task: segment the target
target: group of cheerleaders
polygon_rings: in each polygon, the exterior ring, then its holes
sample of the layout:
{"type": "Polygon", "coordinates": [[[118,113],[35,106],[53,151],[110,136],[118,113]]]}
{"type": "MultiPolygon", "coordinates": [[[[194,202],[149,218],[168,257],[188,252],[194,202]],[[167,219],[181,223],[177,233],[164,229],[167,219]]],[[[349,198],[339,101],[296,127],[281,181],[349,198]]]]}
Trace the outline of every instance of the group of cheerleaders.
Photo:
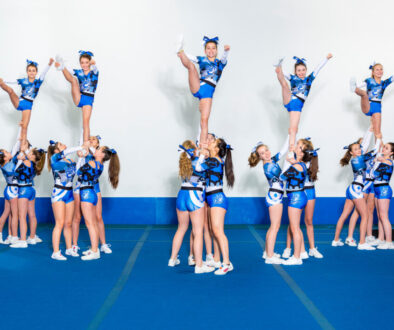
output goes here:
{"type": "MultiPolygon", "coordinates": [[[[226,176],[228,186],[232,188],[234,181],[231,147],[224,139],[208,133],[208,121],[211,109],[213,94],[226,64],[230,46],[224,46],[224,52],[221,59],[217,59],[219,39],[203,37],[205,56],[191,56],[184,51],[183,37],[180,38],[176,46],[176,52],[184,67],[188,70],[189,86],[193,95],[199,99],[199,109],[201,114],[200,133],[196,143],[190,140],[185,141],[180,145],[179,174],[182,180],[181,188],[177,196],[176,207],[178,218],[178,228],[173,239],[172,250],[168,266],[173,267],[180,263],[178,254],[191,218],[192,228],[188,264],[195,267],[195,273],[213,272],[217,275],[224,275],[235,269],[230,261],[228,241],[224,232],[224,220],[228,205],[227,199],[223,191],[223,177],[226,176]],[[206,248],[206,260],[203,261],[203,240],[206,248]],[[195,64],[199,64],[200,74],[196,69],[195,64]]],[[[300,265],[309,257],[323,258],[322,254],[318,251],[314,241],[313,218],[316,197],[314,184],[317,180],[318,166],[318,148],[314,147],[310,138],[296,139],[301,113],[313,82],[321,69],[333,56],[329,54],[311,74],[307,75],[306,59],[295,57],[294,74],[285,74],[282,69],[283,58],[274,66],[282,91],[283,104],[290,116],[289,134],[281,150],[273,156],[267,144],[259,141],[253,149],[248,159],[250,167],[254,167],[261,161],[263,165],[263,170],[269,184],[266,200],[271,224],[266,235],[266,243],[263,257],[266,264],[300,265]],[[274,249],[283,211],[283,198],[285,190],[288,198],[288,215],[290,224],[287,233],[287,245],[282,255],[275,253],[274,249]],[[301,213],[305,210],[305,223],[310,249],[306,251],[303,235],[300,226],[301,213]],[[282,168],[278,162],[285,156],[285,161],[282,168]],[[294,252],[291,256],[291,241],[293,241],[294,252]]],[[[352,211],[348,236],[345,243],[361,250],[394,249],[391,234],[391,226],[388,216],[388,211],[392,193],[389,183],[393,171],[394,143],[383,143],[381,131],[381,101],[385,89],[392,81],[393,77],[382,81],[383,69],[381,64],[375,63],[370,66],[372,74],[359,86],[353,78],[350,82],[350,90],[361,97],[362,112],[371,118],[371,126],[363,138],[344,147],[346,153],[340,161],[341,167],[351,164],[354,177],[353,181],[347,189],[345,206],[337,224],[335,236],[331,246],[344,246],[339,237],[344,223],[352,211]],[[379,237],[375,238],[372,234],[373,214],[376,205],[379,222],[379,237]],[[353,234],[358,216],[361,218],[359,244],[354,240],[353,234]],[[373,149],[368,150],[373,134],[376,140],[373,149]]]]}
{"type": "Polygon", "coordinates": [[[78,241],[80,220],[83,215],[90,237],[90,248],[83,252],[82,260],[100,259],[100,252],[111,254],[110,245],[106,243],[104,225],[102,215],[102,200],[99,183],[99,178],[103,171],[105,162],[109,161],[109,180],[113,188],[118,188],[120,165],[116,150],[105,146],[100,146],[100,137],[90,135],[90,120],[99,73],[90,51],[79,51],[79,60],[81,69],[68,69],[62,57],[56,55],[56,61],[52,58],[37,79],[38,63],[28,60],[26,69],[27,77],[13,82],[6,82],[0,78],[0,86],[9,96],[14,107],[23,114],[17,141],[10,153],[5,149],[0,149],[0,164],[6,183],[4,194],[5,205],[0,221],[0,244],[8,244],[12,248],[25,248],[43,241],[36,235],[37,223],[35,212],[35,198],[34,177],[41,174],[44,168],[46,157],[48,170],[53,172],[54,186],[51,196],[51,200],[55,223],[52,235],[53,252],[51,258],[55,260],[68,260],[60,251],[60,242],[62,231],[64,236],[66,245],[65,254],[72,257],[79,257],[78,241]],[[27,133],[34,101],[48,71],[53,63],[58,70],[63,72],[65,79],[70,82],[73,101],[82,110],[83,132],[77,147],[69,147],[57,140],[50,140],[47,151],[32,146],[27,138],[27,133]],[[18,84],[22,87],[20,96],[8,85],[14,83],[18,84]],[[3,239],[2,230],[8,218],[8,237],[3,239]],[[29,219],[30,234],[27,238],[27,215],[29,219]],[[69,157],[73,154],[77,154],[78,158],[77,162],[69,157]],[[76,184],[72,183],[77,175],[76,184]]]}

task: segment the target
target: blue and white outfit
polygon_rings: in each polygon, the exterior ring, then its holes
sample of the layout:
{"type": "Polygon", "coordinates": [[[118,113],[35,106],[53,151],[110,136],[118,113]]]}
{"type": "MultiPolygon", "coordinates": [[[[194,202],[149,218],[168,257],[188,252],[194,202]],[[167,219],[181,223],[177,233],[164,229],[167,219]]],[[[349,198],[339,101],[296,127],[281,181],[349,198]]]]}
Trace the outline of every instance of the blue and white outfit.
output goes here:
{"type": "Polygon", "coordinates": [[[79,101],[78,107],[82,108],[84,106],[88,105],[93,107],[94,98],[97,87],[98,81],[99,72],[96,66],[92,64],[91,69],[85,76],[83,69],[74,69],[74,76],[76,76],[78,80],[80,88],[81,96],[80,103],[79,101]]]}
{"type": "Polygon", "coordinates": [[[205,198],[206,172],[206,168],[204,164],[204,156],[197,157],[191,156],[192,165],[193,169],[193,173],[189,180],[183,180],[180,191],[179,191],[176,202],[176,208],[180,211],[187,211],[192,212],[198,210],[204,206],[205,198]]]}
{"type": "Polygon", "coordinates": [[[210,157],[211,158],[207,158],[205,163],[207,167],[207,175],[206,180],[207,184],[206,191],[206,200],[209,207],[220,207],[226,210],[228,209],[228,201],[223,191],[224,162],[224,160],[210,157]]]}
{"type": "Polygon", "coordinates": [[[315,185],[313,181],[311,179],[309,171],[310,166],[310,162],[306,162],[308,163],[305,163],[307,170],[307,174],[305,182],[304,188],[307,198],[308,201],[311,201],[316,199],[315,185]]]}
{"type": "Polygon", "coordinates": [[[281,174],[280,178],[282,181],[286,181],[286,187],[287,195],[289,202],[288,206],[299,209],[304,209],[307,203],[307,197],[304,188],[305,183],[308,171],[306,166],[302,161],[296,164],[302,165],[302,171],[300,171],[292,165],[285,171],[281,174]]]}
{"type": "Polygon", "coordinates": [[[200,71],[200,87],[199,92],[192,94],[200,100],[206,98],[212,98],[215,91],[216,86],[222,74],[222,72],[227,63],[228,51],[224,51],[221,59],[216,59],[212,62],[205,56],[192,56],[185,53],[186,56],[194,63],[199,65],[200,71]]]}
{"type": "Polygon", "coordinates": [[[269,189],[265,198],[266,206],[269,207],[279,204],[282,204],[283,200],[284,188],[284,182],[280,179],[280,175],[282,171],[280,166],[278,163],[283,156],[288,150],[289,137],[288,136],[285,143],[281,149],[276,155],[271,158],[272,162],[268,162],[263,165],[263,169],[269,185],[269,189]]]}
{"type": "Polygon", "coordinates": [[[361,88],[366,87],[366,91],[367,91],[370,103],[370,111],[365,115],[371,116],[375,113],[381,113],[381,104],[383,95],[386,88],[391,84],[393,80],[393,75],[387,79],[382,81],[381,83],[377,83],[373,77],[367,78],[361,85],[356,87],[361,88]]]}
{"type": "Polygon", "coordinates": [[[392,159],[389,160],[391,164],[381,163],[383,162],[377,162],[373,168],[373,175],[375,180],[374,183],[374,187],[375,197],[378,199],[391,199],[393,194],[392,190],[389,184],[393,171],[393,167],[394,163],[392,159]]]}
{"type": "Polygon", "coordinates": [[[311,74],[303,79],[302,79],[295,75],[290,74],[284,74],[285,78],[290,82],[291,95],[291,99],[288,104],[284,105],[288,112],[295,111],[301,112],[303,108],[305,102],[308,96],[313,82],[319,72],[328,61],[326,57],[311,74]]]}
{"type": "Polygon", "coordinates": [[[80,147],[76,147],[74,148],[68,148],[62,152],[56,153],[51,157],[51,166],[55,184],[52,191],[51,200],[52,203],[57,202],[63,202],[67,204],[74,201],[73,192],[73,179],[76,173],[76,163],[72,160],[65,157],[70,154],[78,151],[83,149],[80,147]]]}
{"type": "MultiPolygon", "coordinates": [[[[364,186],[363,191],[364,194],[374,194],[374,180],[372,171],[373,167],[375,164],[374,157],[368,157],[366,160],[366,169],[364,186]]],[[[364,136],[363,141],[361,145],[362,152],[365,153],[368,148],[369,145],[373,134],[372,132],[368,130],[364,136]]]]}
{"type": "Polygon", "coordinates": [[[86,158],[86,163],[77,170],[78,179],[80,182],[80,189],[79,187],[80,194],[80,198],[81,202],[87,202],[92,204],[96,206],[98,200],[96,192],[94,190],[94,184],[98,179],[102,172],[103,164],[95,160],[93,156],[89,155],[86,158]],[[95,164],[95,167],[93,167],[88,163],[92,160],[95,164]]]}
{"type": "MultiPolygon", "coordinates": [[[[16,110],[22,111],[27,110],[31,110],[35,99],[44,80],[45,76],[50,68],[48,64],[40,75],[38,79],[36,79],[31,83],[27,77],[15,80],[17,84],[21,86],[21,95],[20,95],[18,108],[16,110]]],[[[15,83],[15,82],[6,82],[11,84],[15,83]]]]}
{"type": "Polygon", "coordinates": [[[36,193],[34,186],[34,182],[33,180],[36,175],[36,172],[34,167],[34,163],[30,161],[30,166],[26,165],[24,161],[18,163],[15,172],[16,177],[18,184],[18,199],[24,198],[29,199],[27,200],[32,201],[35,199],[36,193]]]}
{"type": "Polygon", "coordinates": [[[4,198],[7,200],[11,200],[18,197],[18,182],[15,174],[15,170],[18,162],[17,155],[18,157],[18,152],[20,145],[19,139],[14,146],[11,152],[12,159],[1,167],[1,170],[7,184],[4,190],[4,198]]]}

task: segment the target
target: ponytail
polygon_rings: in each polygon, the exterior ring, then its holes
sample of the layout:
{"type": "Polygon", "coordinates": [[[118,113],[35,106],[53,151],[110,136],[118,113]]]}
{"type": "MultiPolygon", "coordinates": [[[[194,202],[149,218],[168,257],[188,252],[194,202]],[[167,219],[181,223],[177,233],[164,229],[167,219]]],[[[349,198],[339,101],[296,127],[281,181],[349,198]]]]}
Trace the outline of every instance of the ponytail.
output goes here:
{"type": "Polygon", "coordinates": [[[44,167],[45,163],[45,152],[43,149],[39,149],[35,148],[32,150],[34,157],[35,155],[35,162],[33,162],[33,165],[37,176],[40,175],[44,167]]]}
{"type": "MultiPolygon", "coordinates": [[[[180,176],[182,180],[189,180],[193,173],[193,171],[192,162],[188,155],[185,151],[183,151],[180,156],[179,161],[179,176],[180,176]]],[[[187,140],[182,143],[182,146],[186,149],[191,149],[195,147],[192,141],[191,140],[187,140]]]]}
{"type": "Polygon", "coordinates": [[[120,161],[117,152],[113,149],[108,148],[110,147],[105,146],[104,148],[103,146],[104,157],[103,162],[105,162],[109,160],[109,164],[108,173],[110,183],[113,188],[116,189],[119,183],[120,163],[120,161]]]}
{"type": "Polygon", "coordinates": [[[359,144],[360,143],[353,143],[344,148],[347,149],[347,150],[345,154],[340,161],[340,165],[343,167],[349,164],[350,161],[352,157],[351,152],[352,149],[354,145],[359,144]]]}
{"type": "Polygon", "coordinates": [[[251,153],[248,159],[249,166],[252,167],[256,167],[260,160],[259,154],[258,156],[257,151],[251,153]]]}
{"type": "Polygon", "coordinates": [[[217,139],[217,145],[219,149],[219,150],[218,156],[221,158],[225,158],[225,173],[228,187],[233,187],[235,179],[233,168],[232,155],[231,150],[232,150],[231,146],[226,143],[223,139],[217,139]]]}
{"type": "Polygon", "coordinates": [[[5,158],[4,149],[0,149],[0,166],[4,166],[5,160],[5,158]]]}
{"type": "Polygon", "coordinates": [[[314,148],[313,144],[310,139],[311,138],[304,138],[306,139],[302,139],[298,140],[302,143],[304,150],[304,154],[303,161],[305,162],[309,162],[310,164],[308,171],[308,174],[312,182],[314,182],[318,180],[317,174],[319,170],[319,164],[317,151],[318,149],[314,150],[314,148]]]}
{"type": "Polygon", "coordinates": [[[53,142],[55,141],[50,140],[50,145],[48,146],[47,153],[47,165],[48,171],[51,171],[51,159],[55,152],[58,147],[58,142],[53,142]]]}

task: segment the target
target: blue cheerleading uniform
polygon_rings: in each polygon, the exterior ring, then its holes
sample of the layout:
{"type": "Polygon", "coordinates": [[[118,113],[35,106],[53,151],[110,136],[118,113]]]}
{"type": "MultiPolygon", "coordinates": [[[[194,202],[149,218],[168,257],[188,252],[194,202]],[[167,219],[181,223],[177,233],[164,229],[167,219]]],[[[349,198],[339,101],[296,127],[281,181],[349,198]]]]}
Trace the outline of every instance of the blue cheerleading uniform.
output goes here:
{"type": "Polygon", "coordinates": [[[94,190],[94,184],[98,179],[102,172],[103,165],[99,162],[94,160],[93,156],[86,156],[86,162],[83,166],[78,169],[77,173],[79,180],[81,184],[79,189],[80,193],[80,198],[81,202],[87,202],[96,205],[98,200],[96,192],[94,190]],[[95,167],[90,166],[90,161],[92,161],[95,163],[95,167]]]}
{"type": "Polygon", "coordinates": [[[192,212],[204,207],[205,197],[206,173],[207,168],[205,165],[203,156],[200,156],[200,158],[194,156],[191,158],[193,170],[193,175],[189,178],[191,179],[183,180],[180,191],[178,193],[176,201],[176,208],[180,211],[185,211],[192,212]]]}
{"type": "Polygon", "coordinates": [[[2,172],[4,176],[5,180],[7,184],[4,190],[4,198],[7,200],[11,200],[15,198],[18,198],[18,181],[15,174],[16,165],[18,161],[17,157],[17,153],[8,163],[1,167],[2,172]]]}
{"type": "Polygon", "coordinates": [[[78,80],[80,88],[81,96],[80,103],[79,101],[78,107],[82,108],[84,106],[88,105],[93,107],[94,98],[97,87],[98,81],[99,72],[96,66],[92,65],[90,71],[85,75],[83,69],[74,69],[74,76],[76,76],[78,80]]]}
{"type": "Polygon", "coordinates": [[[34,182],[33,180],[36,175],[36,173],[33,162],[30,161],[30,166],[26,165],[24,161],[22,161],[19,166],[17,166],[15,170],[15,174],[18,184],[18,199],[24,198],[29,199],[27,200],[32,201],[35,199],[36,193],[34,186],[34,182]]]}
{"type": "Polygon", "coordinates": [[[205,56],[191,56],[187,54],[186,55],[192,62],[198,64],[200,69],[200,87],[199,91],[193,94],[196,97],[200,100],[206,98],[212,98],[216,87],[219,80],[222,74],[223,70],[227,63],[227,56],[229,52],[225,51],[221,59],[216,59],[212,62],[205,56]]]}
{"type": "Polygon", "coordinates": [[[375,197],[378,199],[391,199],[393,194],[392,189],[389,184],[393,171],[394,162],[390,159],[390,164],[382,163],[377,161],[373,169],[373,175],[375,180],[374,183],[374,187],[375,197]]]}
{"type": "Polygon", "coordinates": [[[284,105],[288,112],[295,111],[301,112],[303,108],[305,102],[308,96],[313,82],[319,72],[324,65],[329,61],[326,57],[313,72],[308,76],[302,79],[295,75],[289,74],[284,74],[285,78],[290,82],[291,95],[291,99],[288,104],[284,105]]]}
{"type": "Polygon", "coordinates": [[[315,185],[313,181],[311,179],[309,171],[310,166],[310,162],[308,162],[305,164],[307,168],[308,169],[306,178],[304,188],[307,198],[308,201],[311,201],[316,199],[315,185]]]}
{"type": "Polygon", "coordinates": [[[302,165],[302,171],[300,171],[292,165],[285,171],[281,174],[280,178],[282,181],[286,181],[286,188],[287,194],[289,201],[289,207],[300,209],[304,209],[307,203],[307,197],[304,188],[305,183],[308,171],[306,165],[302,162],[296,163],[302,165]]]}
{"type": "Polygon", "coordinates": [[[206,200],[209,207],[220,207],[226,210],[228,209],[228,200],[223,191],[224,162],[224,159],[211,158],[206,158],[207,171],[207,175],[206,180],[207,184],[206,191],[206,200]]]}
{"type": "Polygon", "coordinates": [[[65,157],[71,153],[83,149],[78,147],[76,148],[70,148],[58,153],[55,153],[51,158],[51,166],[55,184],[52,191],[51,200],[52,203],[59,202],[63,202],[67,204],[74,201],[73,190],[73,179],[76,173],[76,163],[72,160],[65,157]]]}
{"type": "Polygon", "coordinates": [[[371,116],[376,113],[381,113],[381,104],[383,95],[386,88],[391,84],[393,80],[393,76],[391,76],[391,77],[387,79],[382,81],[381,83],[377,83],[374,78],[370,77],[370,78],[365,79],[364,83],[360,86],[359,85],[360,88],[365,87],[367,91],[370,103],[370,109],[368,113],[365,115],[370,116],[371,116]]]}

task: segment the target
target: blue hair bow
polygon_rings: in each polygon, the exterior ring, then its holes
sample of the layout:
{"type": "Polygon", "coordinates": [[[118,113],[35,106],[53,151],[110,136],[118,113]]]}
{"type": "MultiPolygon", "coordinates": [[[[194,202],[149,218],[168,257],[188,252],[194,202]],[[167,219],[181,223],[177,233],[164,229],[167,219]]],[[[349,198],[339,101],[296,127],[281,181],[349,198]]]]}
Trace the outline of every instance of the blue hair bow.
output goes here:
{"type": "Polygon", "coordinates": [[[57,142],[56,142],[52,140],[51,141],[50,139],[49,144],[52,146],[56,145],[57,142]]]}
{"type": "Polygon", "coordinates": [[[186,149],[183,145],[179,145],[180,150],[178,148],[178,152],[179,151],[187,152],[186,153],[189,159],[190,158],[194,156],[194,150],[195,150],[194,148],[188,149],[186,149]]]}
{"type": "Polygon", "coordinates": [[[319,156],[318,155],[317,151],[321,149],[320,148],[316,148],[316,149],[308,151],[309,154],[315,157],[319,156]]]}
{"type": "Polygon", "coordinates": [[[260,141],[258,142],[257,143],[253,148],[251,152],[253,153],[257,151],[258,148],[262,145],[263,145],[263,142],[260,141]]]}
{"type": "Polygon", "coordinates": [[[30,60],[28,59],[26,60],[27,64],[28,65],[32,65],[36,67],[38,67],[38,63],[30,60]]]}
{"type": "Polygon", "coordinates": [[[226,149],[231,150],[232,150],[234,149],[230,146],[232,145],[227,144],[226,147],[226,149]]]}
{"type": "Polygon", "coordinates": [[[216,139],[217,138],[215,134],[213,133],[209,133],[207,134],[211,135],[216,139]]]}
{"type": "Polygon", "coordinates": [[[203,39],[203,44],[205,45],[209,42],[213,42],[217,44],[219,43],[219,38],[217,36],[213,38],[210,38],[206,36],[204,36],[203,39]]]}
{"type": "Polygon", "coordinates": [[[109,149],[109,150],[111,153],[112,154],[117,154],[117,151],[116,150],[112,148],[113,149],[109,149]]]}
{"type": "Polygon", "coordinates": [[[5,154],[1,151],[0,150],[0,155],[4,155],[5,154]]]}
{"type": "Polygon", "coordinates": [[[305,66],[306,62],[306,59],[304,58],[300,58],[296,56],[293,56],[293,59],[296,60],[296,64],[304,64],[305,66]]]}
{"type": "Polygon", "coordinates": [[[41,148],[36,150],[41,153],[45,153],[47,152],[43,149],[41,148]]]}
{"type": "Polygon", "coordinates": [[[304,140],[309,141],[311,140],[311,137],[305,137],[304,140]]]}
{"type": "Polygon", "coordinates": [[[344,146],[343,149],[345,150],[349,150],[349,146],[344,146]]]}
{"type": "Polygon", "coordinates": [[[100,135],[96,135],[96,138],[100,141],[102,139],[100,135]]]}
{"type": "Polygon", "coordinates": [[[80,55],[88,55],[93,57],[95,55],[91,52],[89,51],[85,51],[81,50],[79,52],[80,55]]]}
{"type": "Polygon", "coordinates": [[[374,70],[373,69],[376,64],[376,61],[373,61],[369,67],[370,70],[374,70]]]}

